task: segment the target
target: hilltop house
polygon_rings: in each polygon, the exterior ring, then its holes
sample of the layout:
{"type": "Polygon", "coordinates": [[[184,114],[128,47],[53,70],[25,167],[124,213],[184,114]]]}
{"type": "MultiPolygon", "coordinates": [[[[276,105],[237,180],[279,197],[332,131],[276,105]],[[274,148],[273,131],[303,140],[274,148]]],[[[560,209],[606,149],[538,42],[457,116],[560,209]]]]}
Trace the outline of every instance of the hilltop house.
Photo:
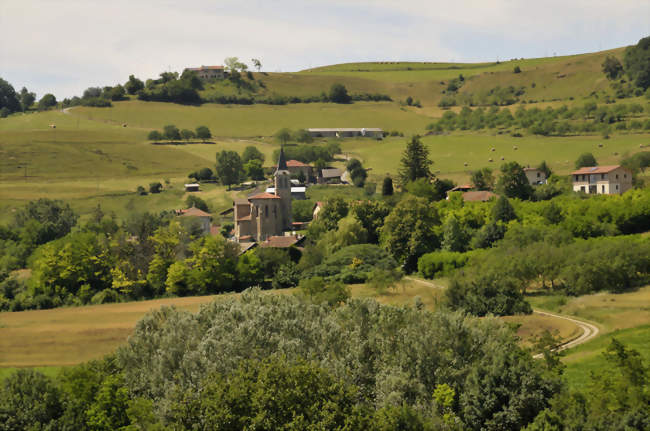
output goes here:
{"type": "Polygon", "coordinates": [[[308,182],[314,177],[312,166],[309,165],[297,160],[287,160],[287,167],[289,171],[292,176],[298,175],[302,172],[305,178],[305,181],[308,182]]]}
{"type": "Polygon", "coordinates": [[[189,71],[194,72],[201,80],[218,79],[223,79],[225,76],[224,66],[202,66],[197,68],[185,68],[183,72],[189,71]]]}
{"type": "Polygon", "coordinates": [[[274,174],[275,182],[273,193],[259,193],[242,200],[233,201],[235,230],[235,238],[237,242],[254,241],[263,241],[274,236],[282,236],[285,230],[291,230],[292,223],[291,200],[292,202],[290,175],[282,148],[281,149],[277,168],[274,174]]]}
{"type": "Polygon", "coordinates": [[[537,185],[546,184],[547,180],[545,172],[540,170],[541,169],[526,167],[528,168],[524,168],[524,171],[528,180],[531,185],[537,185]]]}
{"type": "Polygon", "coordinates": [[[583,192],[589,194],[621,194],[632,188],[632,172],[628,169],[619,165],[606,166],[584,167],[571,173],[573,186],[573,190],[577,192],[583,192]]]}

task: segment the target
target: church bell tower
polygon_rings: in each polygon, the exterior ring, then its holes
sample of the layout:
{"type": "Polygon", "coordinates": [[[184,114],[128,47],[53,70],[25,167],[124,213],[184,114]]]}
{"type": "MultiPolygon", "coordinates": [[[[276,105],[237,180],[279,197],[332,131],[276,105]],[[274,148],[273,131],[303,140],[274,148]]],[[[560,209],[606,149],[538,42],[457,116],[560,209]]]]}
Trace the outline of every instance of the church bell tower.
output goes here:
{"type": "Polygon", "coordinates": [[[281,147],[277,168],[274,174],[275,188],[275,194],[281,198],[281,214],[282,212],[281,220],[283,229],[291,229],[292,216],[291,193],[291,188],[290,173],[287,166],[286,159],[284,154],[283,147],[281,147]]]}

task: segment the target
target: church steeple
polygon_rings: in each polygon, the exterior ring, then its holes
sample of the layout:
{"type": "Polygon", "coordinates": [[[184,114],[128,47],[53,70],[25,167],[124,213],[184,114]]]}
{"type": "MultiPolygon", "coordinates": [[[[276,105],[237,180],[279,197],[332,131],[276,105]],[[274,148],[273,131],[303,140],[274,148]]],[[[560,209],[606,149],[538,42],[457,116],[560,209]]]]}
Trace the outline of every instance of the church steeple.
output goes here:
{"type": "Polygon", "coordinates": [[[279,157],[278,162],[277,170],[288,170],[288,169],[285,156],[284,153],[282,145],[279,157]]]}

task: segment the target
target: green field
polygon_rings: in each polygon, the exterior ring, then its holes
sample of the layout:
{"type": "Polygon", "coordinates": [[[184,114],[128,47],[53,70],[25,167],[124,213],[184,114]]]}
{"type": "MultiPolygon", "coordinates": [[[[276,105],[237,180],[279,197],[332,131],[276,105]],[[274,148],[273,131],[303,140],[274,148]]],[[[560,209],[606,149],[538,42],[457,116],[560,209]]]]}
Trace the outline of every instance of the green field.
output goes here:
{"type": "Polygon", "coordinates": [[[598,324],[601,330],[600,335],[593,340],[570,350],[566,355],[563,361],[567,366],[565,374],[570,384],[575,388],[583,387],[589,380],[590,372],[600,370],[607,365],[601,353],[609,344],[612,338],[616,338],[628,346],[639,351],[646,362],[650,360],[650,295],[650,285],[633,292],[618,294],[600,293],[572,298],[557,296],[541,296],[529,298],[534,307],[578,317],[598,324]]]}

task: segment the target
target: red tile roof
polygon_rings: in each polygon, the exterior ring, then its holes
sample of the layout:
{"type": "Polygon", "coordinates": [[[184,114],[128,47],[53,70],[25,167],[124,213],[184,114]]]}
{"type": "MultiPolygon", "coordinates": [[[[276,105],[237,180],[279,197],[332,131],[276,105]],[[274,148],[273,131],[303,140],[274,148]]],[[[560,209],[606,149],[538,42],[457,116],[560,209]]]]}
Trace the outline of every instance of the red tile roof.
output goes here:
{"type": "Polygon", "coordinates": [[[572,175],[579,174],[592,174],[607,173],[621,167],[620,165],[610,165],[607,166],[584,167],[571,173],[572,175]]]}
{"type": "Polygon", "coordinates": [[[292,246],[296,244],[301,241],[302,237],[290,236],[271,236],[265,241],[260,244],[261,247],[282,248],[287,248],[292,246]]]}
{"type": "Polygon", "coordinates": [[[256,199],[281,199],[279,196],[269,193],[264,192],[264,193],[257,194],[248,198],[249,200],[256,199]]]}
{"type": "Polygon", "coordinates": [[[497,195],[489,191],[469,191],[462,194],[463,200],[470,202],[476,202],[480,201],[483,202],[487,201],[496,196],[497,195]]]}
{"type": "Polygon", "coordinates": [[[183,210],[178,211],[179,215],[184,216],[209,217],[212,215],[199,209],[195,207],[191,207],[191,208],[183,210]]]}
{"type": "Polygon", "coordinates": [[[300,161],[294,160],[288,160],[286,163],[288,167],[308,167],[311,166],[300,161]]]}

